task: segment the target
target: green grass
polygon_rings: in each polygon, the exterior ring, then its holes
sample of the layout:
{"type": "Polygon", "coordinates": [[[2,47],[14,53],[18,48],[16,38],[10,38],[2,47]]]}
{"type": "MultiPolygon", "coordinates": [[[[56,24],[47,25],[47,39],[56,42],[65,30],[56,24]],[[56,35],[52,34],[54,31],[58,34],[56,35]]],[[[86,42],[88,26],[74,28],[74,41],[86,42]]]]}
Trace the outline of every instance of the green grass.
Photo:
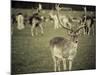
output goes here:
{"type": "MultiPolygon", "coordinates": [[[[61,28],[60,28],[56,30],[54,30],[54,28],[53,23],[49,22],[47,23],[45,23],[44,28],[44,33],[45,31],[44,35],[39,35],[32,37],[30,32],[30,28],[32,28],[28,25],[25,26],[25,29],[21,30],[17,30],[16,25],[14,27],[14,32],[12,36],[12,38],[11,45],[12,43],[11,50],[11,56],[12,60],[11,64],[12,68],[12,72],[13,74],[17,73],[15,74],[24,73],[33,73],[48,72],[52,72],[53,70],[53,62],[50,51],[49,44],[50,39],[51,39],[56,36],[60,36],[67,37],[66,34],[66,30],[65,30],[61,28]]],[[[84,35],[86,36],[81,36],[79,37],[79,41],[78,52],[76,57],[74,61],[73,62],[73,66],[72,70],[81,70],[94,69],[96,68],[95,63],[95,59],[96,61],[95,56],[96,51],[95,49],[96,45],[95,47],[95,36],[91,35],[91,36],[84,35]]],[[[81,11],[79,15],[83,14],[81,13],[81,11]]]]}

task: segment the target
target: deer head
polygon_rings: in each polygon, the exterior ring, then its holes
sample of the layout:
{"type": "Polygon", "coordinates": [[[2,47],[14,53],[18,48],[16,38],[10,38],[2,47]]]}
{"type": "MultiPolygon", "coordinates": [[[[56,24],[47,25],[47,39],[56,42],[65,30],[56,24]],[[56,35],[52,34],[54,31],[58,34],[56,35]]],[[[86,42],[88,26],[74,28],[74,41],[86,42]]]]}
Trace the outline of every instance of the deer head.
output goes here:
{"type": "MultiPolygon", "coordinates": [[[[85,25],[79,27],[75,30],[71,29],[69,31],[71,32],[67,35],[69,35],[71,40],[73,41],[71,42],[78,43],[78,38],[80,34],[80,30],[83,28],[84,28],[85,25]]],[[[66,30],[68,29],[67,27],[66,30]]],[[[61,26],[62,26],[62,25],[61,24],[61,26]]]]}

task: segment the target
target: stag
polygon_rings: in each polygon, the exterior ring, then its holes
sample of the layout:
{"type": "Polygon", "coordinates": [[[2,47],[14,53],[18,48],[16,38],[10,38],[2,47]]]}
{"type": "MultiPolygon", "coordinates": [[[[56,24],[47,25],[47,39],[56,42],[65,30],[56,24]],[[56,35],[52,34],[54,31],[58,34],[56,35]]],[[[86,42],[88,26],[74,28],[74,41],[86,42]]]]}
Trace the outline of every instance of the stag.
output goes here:
{"type": "Polygon", "coordinates": [[[50,44],[51,52],[54,64],[54,71],[61,71],[60,67],[61,69],[61,62],[63,65],[63,70],[66,70],[67,69],[66,64],[67,59],[69,64],[68,70],[72,70],[72,64],[75,57],[77,53],[78,44],[78,40],[79,32],[83,27],[84,29],[84,25],[81,25],[78,29],[74,30],[64,26],[62,22],[59,18],[59,5],[56,7],[57,11],[57,15],[60,25],[65,29],[69,31],[70,31],[70,38],[69,39],[62,37],[55,37],[50,40],[50,44]]]}

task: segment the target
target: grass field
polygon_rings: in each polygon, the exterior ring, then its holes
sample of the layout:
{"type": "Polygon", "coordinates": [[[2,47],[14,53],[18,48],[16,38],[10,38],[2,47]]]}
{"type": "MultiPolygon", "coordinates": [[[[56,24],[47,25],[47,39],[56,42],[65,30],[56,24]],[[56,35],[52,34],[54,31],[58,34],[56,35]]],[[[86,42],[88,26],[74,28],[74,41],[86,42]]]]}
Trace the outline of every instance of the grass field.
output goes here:
{"type": "MultiPolygon", "coordinates": [[[[48,72],[52,72],[53,70],[53,62],[50,51],[49,44],[50,39],[51,39],[56,36],[62,36],[67,38],[68,36],[66,34],[66,30],[65,30],[61,28],[60,28],[56,30],[55,31],[53,23],[49,22],[46,22],[44,25],[44,35],[39,35],[32,37],[31,34],[30,30],[31,26],[27,25],[26,24],[25,29],[22,30],[18,30],[16,27],[16,25],[14,25],[14,30],[11,40],[11,66],[12,70],[11,68],[13,74],[26,73],[33,73],[48,72]]],[[[73,70],[80,70],[95,69],[96,67],[95,63],[96,59],[95,60],[96,56],[95,55],[96,51],[96,47],[95,40],[96,42],[95,36],[91,35],[90,36],[86,35],[82,36],[79,37],[79,42],[78,51],[77,55],[73,63],[72,71],[73,70]]],[[[78,11],[78,15],[81,15],[82,13],[78,11]]],[[[76,14],[71,14],[74,15],[76,16],[76,14]]],[[[23,9],[22,13],[24,11],[23,9]]],[[[14,10],[13,13],[15,13],[14,10]]],[[[74,12],[77,13],[77,11],[74,12]]],[[[67,65],[68,67],[68,64],[67,65]]]]}

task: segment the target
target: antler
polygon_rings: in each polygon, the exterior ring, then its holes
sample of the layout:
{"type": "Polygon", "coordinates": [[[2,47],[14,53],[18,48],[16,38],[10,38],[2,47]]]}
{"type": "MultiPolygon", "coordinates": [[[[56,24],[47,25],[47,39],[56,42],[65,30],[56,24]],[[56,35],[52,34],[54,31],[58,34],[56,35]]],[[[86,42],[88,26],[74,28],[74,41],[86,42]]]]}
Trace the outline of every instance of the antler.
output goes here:
{"type": "Polygon", "coordinates": [[[61,21],[59,17],[59,13],[60,7],[59,8],[60,4],[58,4],[57,6],[56,4],[57,16],[58,20],[61,26],[65,29],[70,30],[68,31],[73,31],[73,30],[64,26],[62,21],[61,21]]]}
{"type": "Polygon", "coordinates": [[[83,22],[82,24],[83,25],[79,27],[75,32],[78,32],[86,26],[83,22]]]}
{"type": "Polygon", "coordinates": [[[84,9],[85,19],[83,23],[80,24],[83,25],[79,27],[76,31],[77,32],[81,29],[85,27],[86,25],[85,26],[86,20],[87,15],[86,17],[87,12],[87,8],[85,6],[84,9]]]}

